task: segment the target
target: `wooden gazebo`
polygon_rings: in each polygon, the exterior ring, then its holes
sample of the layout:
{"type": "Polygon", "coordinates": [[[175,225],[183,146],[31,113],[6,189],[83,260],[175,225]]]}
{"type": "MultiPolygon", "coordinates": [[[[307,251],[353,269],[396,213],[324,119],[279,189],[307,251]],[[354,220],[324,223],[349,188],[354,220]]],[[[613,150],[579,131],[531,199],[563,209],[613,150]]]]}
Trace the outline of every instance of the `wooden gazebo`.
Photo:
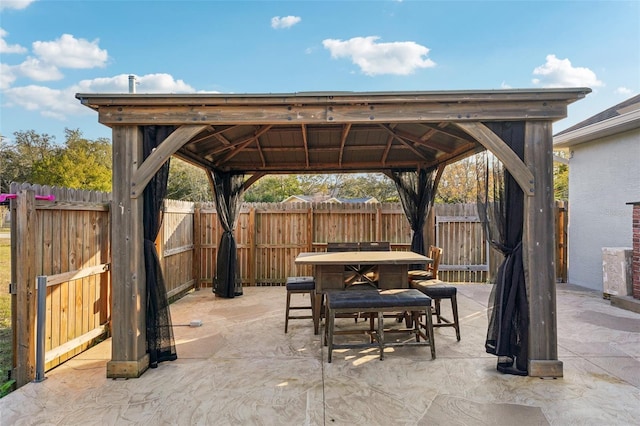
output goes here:
{"type": "Polygon", "coordinates": [[[265,174],[296,173],[384,172],[442,167],[463,158],[486,149],[500,159],[524,193],[523,260],[529,307],[529,376],[562,377],[562,363],[557,357],[554,245],[552,123],[567,116],[567,105],[580,99],[591,91],[587,88],[565,89],[414,92],[325,92],[276,94],[76,94],[81,103],[97,111],[99,122],[112,128],[113,154],[112,249],[113,314],[112,319],[112,358],[107,367],[107,377],[138,377],[148,368],[145,341],[145,312],[141,305],[145,292],[143,245],[143,189],[169,157],[176,156],[208,170],[236,171],[252,175],[244,184],[250,185],[265,174]],[[525,125],[523,160],[486,123],[509,122],[525,125]],[[150,126],[175,126],[173,131],[145,160],[142,154],[143,128],[150,126]]]}

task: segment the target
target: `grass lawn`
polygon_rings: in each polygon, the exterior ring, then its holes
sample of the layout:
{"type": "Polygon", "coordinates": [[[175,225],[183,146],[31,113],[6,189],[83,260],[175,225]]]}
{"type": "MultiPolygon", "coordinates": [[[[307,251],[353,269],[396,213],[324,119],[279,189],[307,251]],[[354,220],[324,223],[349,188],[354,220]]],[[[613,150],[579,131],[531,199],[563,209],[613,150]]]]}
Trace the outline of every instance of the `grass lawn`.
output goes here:
{"type": "MultiPolygon", "coordinates": [[[[12,384],[7,381],[8,376],[7,372],[12,368],[12,342],[11,319],[11,299],[9,293],[9,284],[11,277],[10,246],[10,239],[6,238],[0,238],[0,397],[4,396],[9,390],[12,384]]],[[[5,229],[0,229],[3,233],[5,229]]]]}

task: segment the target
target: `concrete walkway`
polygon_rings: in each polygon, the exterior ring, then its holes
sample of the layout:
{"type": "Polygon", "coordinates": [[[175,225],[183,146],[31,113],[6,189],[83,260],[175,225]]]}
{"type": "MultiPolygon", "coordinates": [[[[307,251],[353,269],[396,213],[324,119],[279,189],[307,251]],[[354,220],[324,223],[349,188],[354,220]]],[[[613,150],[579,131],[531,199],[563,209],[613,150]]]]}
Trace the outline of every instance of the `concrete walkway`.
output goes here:
{"type": "Polygon", "coordinates": [[[289,333],[284,335],[284,287],[246,288],[244,296],[233,299],[217,299],[209,289],[194,292],[172,305],[172,315],[179,359],[145,372],[141,378],[126,380],[105,379],[106,365],[111,350],[110,339],[51,371],[43,383],[31,383],[0,400],[0,425],[56,424],[61,425],[145,424],[206,425],[537,425],[640,425],[640,314],[616,308],[598,294],[560,285],[557,293],[559,359],[564,362],[564,378],[546,379],[502,375],[495,370],[496,358],[484,352],[487,317],[486,307],[491,285],[459,285],[462,342],[457,342],[452,328],[436,329],[437,360],[430,360],[429,348],[411,347],[393,348],[381,362],[374,351],[343,350],[334,352],[332,364],[326,362],[327,351],[312,331],[311,320],[290,321],[289,333]],[[202,327],[189,327],[191,320],[202,319],[202,327]]]}

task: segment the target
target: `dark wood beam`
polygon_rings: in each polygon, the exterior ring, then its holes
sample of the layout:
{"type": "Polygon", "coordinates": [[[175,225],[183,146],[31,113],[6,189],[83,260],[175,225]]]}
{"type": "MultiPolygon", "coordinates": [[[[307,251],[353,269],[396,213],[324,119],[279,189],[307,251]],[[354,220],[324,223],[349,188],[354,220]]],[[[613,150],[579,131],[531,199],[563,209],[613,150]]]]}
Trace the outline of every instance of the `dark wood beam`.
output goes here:
{"type": "Polygon", "coordinates": [[[260,179],[266,175],[266,173],[260,172],[259,173],[255,173],[250,177],[243,183],[243,189],[246,191],[252,185],[260,179]]]}
{"type": "Polygon", "coordinates": [[[351,124],[346,124],[342,129],[340,144],[340,151],[338,164],[341,165],[342,163],[344,148],[351,126],[351,124]]]}
{"type": "Polygon", "coordinates": [[[428,103],[404,105],[401,109],[396,105],[335,105],[329,113],[323,105],[297,105],[279,106],[265,105],[257,109],[251,106],[227,106],[223,107],[202,105],[196,106],[104,106],[99,109],[99,122],[106,125],[144,125],[167,124],[177,125],[198,123],[209,125],[249,124],[254,125],[303,123],[307,124],[346,123],[386,123],[393,122],[402,123],[425,122],[438,123],[444,121],[516,121],[524,118],[550,120],[566,117],[567,106],[565,102],[531,100],[519,102],[506,101],[493,103],[490,108],[485,102],[451,103],[428,103]]]}
{"type": "Polygon", "coordinates": [[[256,131],[254,135],[245,139],[247,140],[239,143],[234,142],[235,150],[229,153],[218,161],[214,162],[218,167],[228,161],[239,153],[245,147],[257,140],[260,136],[268,131],[272,126],[268,124],[267,126],[263,126],[257,131],[256,131]]]}
{"type": "Polygon", "coordinates": [[[207,126],[199,125],[184,125],[173,131],[144,161],[133,173],[131,180],[131,196],[135,198],[139,197],[148,183],[162,165],[180,148],[184,145],[192,138],[203,130],[207,126]]]}
{"type": "Polygon", "coordinates": [[[302,136],[305,154],[305,158],[306,166],[309,167],[309,157],[308,138],[307,125],[303,124],[304,125],[301,125],[302,136]]]}
{"type": "Polygon", "coordinates": [[[387,159],[394,139],[394,135],[389,135],[387,139],[386,145],[385,148],[381,161],[383,165],[386,164],[387,159]]]}
{"type": "Polygon", "coordinates": [[[456,149],[449,144],[435,142],[430,140],[426,141],[421,138],[414,135],[405,131],[395,130],[395,134],[401,138],[408,140],[416,144],[428,147],[428,148],[447,153],[453,152],[456,149]]]}
{"type": "Polygon", "coordinates": [[[191,152],[184,147],[173,154],[182,160],[195,166],[200,167],[204,169],[210,169],[216,166],[215,165],[201,156],[191,152]]]}
{"type": "Polygon", "coordinates": [[[420,158],[426,161],[427,161],[427,158],[410,144],[401,137],[396,134],[396,130],[392,129],[387,125],[381,124],[380,127],[384,129],[397,140],[408,148],[416,155],[420,158]]]}

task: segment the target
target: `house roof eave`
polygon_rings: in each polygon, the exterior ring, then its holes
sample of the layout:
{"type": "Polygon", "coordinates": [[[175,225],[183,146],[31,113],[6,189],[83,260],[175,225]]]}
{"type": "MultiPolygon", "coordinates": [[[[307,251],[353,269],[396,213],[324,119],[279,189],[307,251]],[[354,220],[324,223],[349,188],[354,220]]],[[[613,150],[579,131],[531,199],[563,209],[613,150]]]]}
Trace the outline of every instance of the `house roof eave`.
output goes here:
{"type": "Polygon", "coordinates": [[[553,142],[554,148],[566,148],[598,139],[638,128],[640,128],[640,110],[636,110],[631,112],[589,125],[554,137],[553,142]]]}

